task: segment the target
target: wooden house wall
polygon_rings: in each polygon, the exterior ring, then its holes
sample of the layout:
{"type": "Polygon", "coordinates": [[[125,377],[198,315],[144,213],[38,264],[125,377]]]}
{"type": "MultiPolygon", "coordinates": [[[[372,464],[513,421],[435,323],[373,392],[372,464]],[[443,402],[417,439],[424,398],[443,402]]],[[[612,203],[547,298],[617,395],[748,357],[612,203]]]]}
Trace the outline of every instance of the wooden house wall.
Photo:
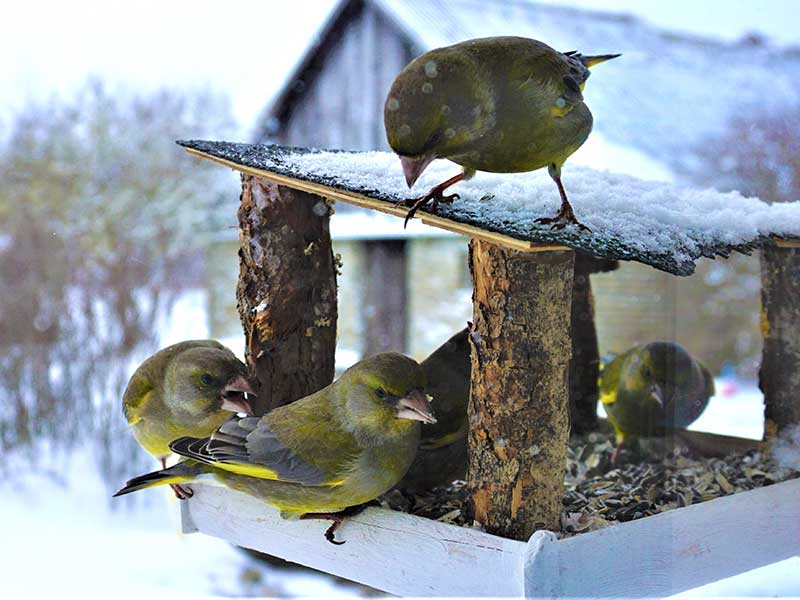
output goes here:
{"type": "Polygon", "coordinates": [[[395,76],[416,54],[406,36],[372,5],[361,5],[357,13],[332,32],[335,42],[322,61],[318,72],[307,71],[301,84],[306,89],[296,95],[288,118],[280,124],[276,137],[279,143],[293,145],[354,150],[388,149],[383,128],[383,105],[390,86],[395,76]]]}

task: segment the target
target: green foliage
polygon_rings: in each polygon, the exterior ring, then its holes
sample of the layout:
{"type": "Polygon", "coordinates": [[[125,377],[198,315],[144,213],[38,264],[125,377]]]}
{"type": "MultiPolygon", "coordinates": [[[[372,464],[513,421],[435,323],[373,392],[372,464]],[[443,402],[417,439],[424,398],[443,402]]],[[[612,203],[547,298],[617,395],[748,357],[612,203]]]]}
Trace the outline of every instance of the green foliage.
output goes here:
{"type": "Polygon", "coordinates": [[[55,448],[99,436],[100,458],[111,471],[112,463],[130,459],[119,447],[130,440],[121,417],[121,396],[131,370],[158,345],[157,326],[182,292],[203,276],[203,250],[212,233],[223,228],[220,206],[226,181],[219,170],[192,159],[173,143],[176,138],[223,136],[233,127],[225,100],[206,92],[186,95],[166,90],[148,94],[109,93],[100,82],[90,80],[71,101],[56,99],[27,106],[13,121],[0,149],[0,171],[4,177],[0,195],[0,385],[5,399],[0,408],[0,450],[36,451],[38,440],[49,440],[55,448]]]}

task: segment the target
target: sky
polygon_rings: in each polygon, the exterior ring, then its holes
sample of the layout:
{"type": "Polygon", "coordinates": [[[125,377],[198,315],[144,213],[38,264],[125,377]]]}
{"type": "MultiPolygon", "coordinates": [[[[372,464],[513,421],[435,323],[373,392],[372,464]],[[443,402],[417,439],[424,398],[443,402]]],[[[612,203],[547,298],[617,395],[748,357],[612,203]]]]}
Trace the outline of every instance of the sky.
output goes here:
{"type": "MultiPolygon", "coordinates": [[[[27,0],[23,2],[4,1],[0,32],[0,129],[12,113],[31,100],[69,93],[90,76],[101,76],[113,85],[145,91],[166,85],[187,88],[208,88],[225,91],[231,98],[234,115],[247,132],[282,83],[332,9],[337,0],[237,0],[230,2],[207,0],[186,0],[121,2],[117,0],[77,0],[70,2],[27,0]]],[[[800,27],[796,16],[797,0],[543,0],[551,3],[632,14],[667,29],[733,40],[756,29],[778,44],[800,44],[800,27]]]]}

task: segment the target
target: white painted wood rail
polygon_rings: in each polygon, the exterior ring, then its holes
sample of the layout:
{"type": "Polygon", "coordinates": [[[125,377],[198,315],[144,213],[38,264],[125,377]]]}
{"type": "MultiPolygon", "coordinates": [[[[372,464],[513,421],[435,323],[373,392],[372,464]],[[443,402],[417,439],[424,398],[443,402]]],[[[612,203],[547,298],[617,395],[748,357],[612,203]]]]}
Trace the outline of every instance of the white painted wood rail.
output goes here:
{"type": "Polygon", "coordinates": [[[184,533],[198,531],[396,594],[419,596],[461,596],[632,597],[669,595],[800,554],[800,480],[794,480],[560,540],[551,532],[538,532],[526,543],[388,510],[372,508],[342,524],[336,538],[347,542],[337,547],[324,540],[325,521],[284,521],[273,508],[247,495],[217,487],[194,485],[195,496],[181,503],[184,533]]]}

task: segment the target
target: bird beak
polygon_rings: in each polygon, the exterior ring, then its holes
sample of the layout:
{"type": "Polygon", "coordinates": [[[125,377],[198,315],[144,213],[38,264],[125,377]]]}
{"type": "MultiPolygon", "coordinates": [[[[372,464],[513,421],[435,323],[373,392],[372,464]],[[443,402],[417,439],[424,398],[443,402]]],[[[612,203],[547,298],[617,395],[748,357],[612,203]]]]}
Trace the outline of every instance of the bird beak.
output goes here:
{"type": "Polygon", "coordinates": [[[251,416],[254,414],[252,407],[247,398],[247,394],[256,395],[249,381],[243,375],[237,375],[226,384],[222,392],[222,404],[221,408],[235,413],[244,413],[251,416]]]}
{"type": "Polygon", "coordinates": [[[403,170],[408,187],[411,188],[422,173],[435,158],[433,155],[424,155],[420,157],[415,157],[401,156],[400,158],[403,170]]]}
{"type": "Polygon", "coordinates": [[[606,54],[608,55],[585,56],[580,56],[580,60],[585,67],[590,68],[596,65],[601,63],[621,56],[621,54],[606,54]]]}
{"type": "Polygon", "coordinates": [[[432,412],[430,404],[431,397],[420,389],[414,389],[407,395],[398,399],[397,406],[397,417],[401,419],[407,419],[420,421],[426,424],[435,424],[437,421],[432,412]]]}
{"type": "Polygon", "coordinates": [[[662,387],[658,384],[653,384],[650,388],[650,396],[663,410],[665,405],[664,398],[664,393],[662,387]]]}

